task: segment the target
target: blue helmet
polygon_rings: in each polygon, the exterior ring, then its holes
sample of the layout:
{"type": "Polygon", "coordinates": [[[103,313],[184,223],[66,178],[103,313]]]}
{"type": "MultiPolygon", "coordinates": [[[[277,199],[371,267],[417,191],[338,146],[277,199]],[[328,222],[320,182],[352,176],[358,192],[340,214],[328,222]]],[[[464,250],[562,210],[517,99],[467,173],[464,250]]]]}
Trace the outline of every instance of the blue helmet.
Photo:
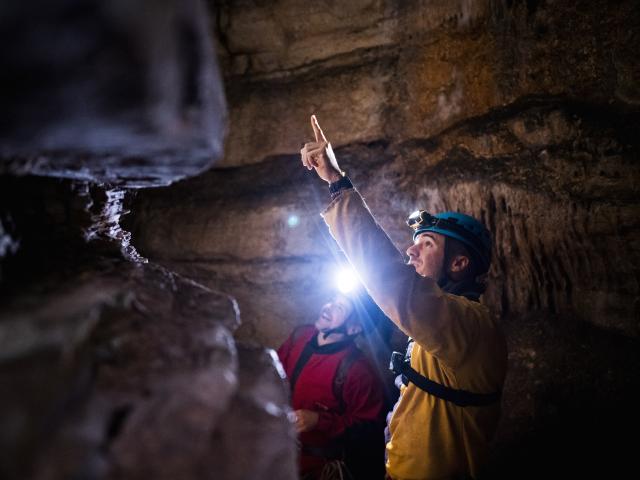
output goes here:
{"type": "Polygon", "coordinates": [[[411,214],[406,223],[414,229],[413,239],[423,232],[434,232],[458,240],[464,244],[478,263],[480,274],[488,271],[491,263],[492,249],[492,238],[490,233],[482,223],[468,215],[456,212],[445,212],[432,215],[422,209],[411,214]]]}

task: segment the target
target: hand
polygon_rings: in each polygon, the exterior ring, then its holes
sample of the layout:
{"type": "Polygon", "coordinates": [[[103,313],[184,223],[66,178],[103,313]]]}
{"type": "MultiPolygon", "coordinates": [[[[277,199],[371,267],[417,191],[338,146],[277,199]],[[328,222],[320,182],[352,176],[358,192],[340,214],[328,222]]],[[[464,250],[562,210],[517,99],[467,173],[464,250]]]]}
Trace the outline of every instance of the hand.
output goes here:
{"type": "Polygon", "coordinates": [[[314,429],[319,421],[319,413],[314,411],[306,410],[296,410],[294,413],[296,417],[296,429],[298,433],[306,432],[314,429]]]}
{"type": "Polygon", "coordinates": [[[326,138],[319,124],[315,115],[311,115],[311,124],[314,131],[315,138],[315,142],[306,143],[300,151],[303,165],[310,170],[315,169],[319,177],[329,183],[335,182],[343,177],[332,149],[331,145],[326,138]]]}

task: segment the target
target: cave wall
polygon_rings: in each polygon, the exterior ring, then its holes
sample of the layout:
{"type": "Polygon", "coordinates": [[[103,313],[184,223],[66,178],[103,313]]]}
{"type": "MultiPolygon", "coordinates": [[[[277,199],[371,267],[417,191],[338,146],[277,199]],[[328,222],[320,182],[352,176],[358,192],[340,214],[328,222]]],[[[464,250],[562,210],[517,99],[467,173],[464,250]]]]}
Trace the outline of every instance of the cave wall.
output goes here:
{"type": "Polygon", "coordinates": [[[237,303],[229,294],[213,290],[141,256],[131,241],[131,234],[120,226],[132,192],[197,174],[219,160],[228,116],[214,48],[210,8],[203,0],[175,0],[161,1],[28,0],[0,6],[0,103],[4,109],[0,125],[0,426],[0,479],[111,479],[296,478],[296,445],[287,388],[275,351],[235,341],[232,334],[241,321],[237,303]]]}
{"type": "Polygon", "coordinates": [[[8,479],[96,479],[257,478],[266,473],[276,478],[296,478],[296,452],[288,392],[276,353],[259,345],[239,343],[232,337],[242,318],[236,300],[227,294],[204,286],[141,256],[130,242],[130,234],[120,227],[120,218],[126,211],[125,189],[36,176],[0,177],[0,215],[6,248],[0,262],[0,387],[3,393],[0,403],[0,477],[8,479]]]}
{"type": "Polygon", "coordinates": [[[622,107],[639,105],[637,54],[634,47],[638,42],[638,9],[634,1],[618,2],[596,1],[525,1],[479,0],[392,1],[358,0],[345,4],[328,1],[314,2],[313,6],[293,0],[269,2],[218,2],[221,64],[225,72],[228,99],[232,106],[225,158],[220,165],[235,166],[260,162],[269,155],[297,152],[302,139],[308,138],[308,112],[314,112],[328,125],[333,146],[384,139],[394,142],[429,137],[464,119],[481,115],[530,95],[566,96],[601,104],[614,103],[622,107]]]}
{"type": "MultiPolygon", "coordinates": [[[[365,197],[378,220],[403,252],[411,238],[404,221],[407,213],[423,206],[433,211],[460,209],[480,217],[495,234],[495,259],[485,300],[502,317],[539,311],[576,316],[588,323],[634,337],[638,337],[638,304],[637,185],[639,180],[635,117],[619,117],[611,111],[586,109],[584,105],[557,100],[540,102],[536,100],[514,109],[474,119],[440,135],[393,145],[382,143],[358,144],[336,149],[343,164],[365,197]]],[[[296,156],[275,157],[253,167],[214,171],[170,188],[141,193],[134,206],[144,220],[131,226],[134,239],[147,255],[167,262],[211,285],[228,285],[243,307],[251,312],[240,332],[276,347],[293,325],[314,316],[316,306],[309,303],[326,293],[337,252],[318,213],[327,205],[326,187],[310,173],[300,167],[296,156]],[[300,223],[292,227],[287,223],[291,215],[299,215],[300,223]]]]}
{"type": "Polygon", "coordinates": [[[225,155],[218,168],[173,186],[138,193],[126,222],[137,247],[147,256],[214,289],[224,284],[243,310],[243,323],[235,336],[277,347],[294,325],[313,320],[328,291],[331,271],[339,255],[318,214],[327,205],[326,185],[300,166],[297,151],[311,136],[308,115],[316,113],[340,161],[395,244],[404,252],[410,238],[403,219],[416,208],[461,210],[480,217],[495,234],[494,260],[484,301],[500,316],[509,339],[510,369],[503,402],[505,413],[497,440],[496,475],[525,463],[532,478],[554,464],[587,472],[629,451],[619,434],[619,425],[624,422],[628,396],[637,387],[640,268],[638,180],[640,73],[637,51],[640,13],[633,2],[528,1],[390,2],[280,2],[221,2],[216,6],[221,58],[229,103],[230,127],[225,155]]]}

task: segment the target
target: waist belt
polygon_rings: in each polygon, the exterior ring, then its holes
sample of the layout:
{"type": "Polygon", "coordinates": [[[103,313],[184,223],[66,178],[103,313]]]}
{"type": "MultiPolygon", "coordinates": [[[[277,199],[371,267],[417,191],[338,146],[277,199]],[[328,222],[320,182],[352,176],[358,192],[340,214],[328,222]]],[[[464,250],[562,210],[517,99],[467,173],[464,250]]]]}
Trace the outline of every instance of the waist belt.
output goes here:
{"type": "Polygon", "coordinates": [[[474,406],[485,406],[493,404],[499,401],[501,396],[501,392],[497,392],[488,394],[480,394],[448,387],[433,381],[419,373],[411,367],[409,362],[405,360],[404,354],[397,352],[393,352],[391,356],[390,370],[399,375],[403,375],[403,383],[411,382],[422,390],[432,395],[461,407],[474,406]]]}

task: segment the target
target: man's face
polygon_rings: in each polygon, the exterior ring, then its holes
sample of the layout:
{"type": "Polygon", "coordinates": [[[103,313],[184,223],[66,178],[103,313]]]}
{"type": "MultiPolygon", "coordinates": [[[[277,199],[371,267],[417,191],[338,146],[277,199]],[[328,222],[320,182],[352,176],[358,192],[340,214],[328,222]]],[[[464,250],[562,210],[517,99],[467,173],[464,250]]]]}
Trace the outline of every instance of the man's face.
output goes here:
{"type": "Polygon", "coordinates": [[[438,281],[442,275],[445,252],[445,236],[432,232],[424,232],[416,237],[413,244],[405,251],[409,257],[409,264],[413,266],[418,274],[424,277],[430,277],[438,281]]]}
{"type": "Polygon", "coordinates": [[[352,313],[353,309],[353,305],[349,299],[342,295],[336,295],[333,299],[321,308],[320,314],[315,324],[316,328],[321,332],[324,332],[342,326],[352,313]]]}

